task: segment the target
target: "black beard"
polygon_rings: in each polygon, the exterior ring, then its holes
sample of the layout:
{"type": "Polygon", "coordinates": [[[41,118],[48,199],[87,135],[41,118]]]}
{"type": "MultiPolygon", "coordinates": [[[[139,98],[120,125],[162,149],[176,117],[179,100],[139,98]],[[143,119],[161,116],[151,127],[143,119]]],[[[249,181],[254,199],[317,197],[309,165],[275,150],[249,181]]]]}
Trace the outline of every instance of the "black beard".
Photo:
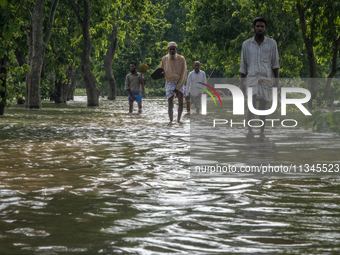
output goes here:
{"type": "Polygon", "coordinates": [[[133,74],[135,72],[135,68],[134,70],[130,70],[131,73],[133,74]]]}
{"type": "Polygon", "coordinates": [[[262,42],[264,39],[264,37],[265,33],[256,33],[255,36],[256,41],[258,41],[262,42]]]}

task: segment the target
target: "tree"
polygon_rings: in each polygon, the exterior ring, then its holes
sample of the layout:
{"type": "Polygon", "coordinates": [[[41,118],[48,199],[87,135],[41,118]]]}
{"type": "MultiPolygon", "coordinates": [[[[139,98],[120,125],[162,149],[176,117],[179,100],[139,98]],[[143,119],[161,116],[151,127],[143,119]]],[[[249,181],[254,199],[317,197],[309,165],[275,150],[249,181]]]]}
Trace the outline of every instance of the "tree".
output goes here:
{"type": "Polygon", "coordinates": [[[289,68],[284,68],[280,72],[285,77],[290,76],[290,77],[299,75],[298,71],[302,64],[299,56],[300,48],[296,46],[301,40],[301,36],[299,33],[297,23],[298,16],[293,4],[288,1],[262,1],[258,0],[234,1],[229,0],[225,1],[213,0],[215,1],[186,1],[186,6],[190,11],[190,17],[187,22],[186,55],[194,55],[203,59],[202,63],[207,63],[207,68],[214,66],[217,70],[221,71],[225,77],[239,77],[238,71],[240,66],[240,54],[243,41],[254,36],[253,28],[253,20],[255,17],[262,16],[268,20],[267,36],[277,41],[280,58],[280,62],[290,62],[289,68]]]}
{"type": "Polygon", "coordinates": [[[26,107],[31,108],[41,108],[41,92],[40,87],[42,73],[44,64],[45,54],[46,45],[48,45],[50,37],[51,36],[55,13],[59,2],[59,0],[52,0],[51,5],[49,9],[49,14],[45,16],[45,23],[44,20],[44,14],[45,0],[37,0],[34,5],[33,12],[31,18],[31,22],[27,30],[27,37],[29,48],[28,63],[30,67],[30,72],[26,79],[26,107]]]}
{"type": "Polygon", "coordinates": [[[74,1],[70,0],[69,1],[78,19],[78,21],[82,28],[83,36],[83,40],[84,44],[81,59],[81,69],[80,67],[82,73],[87,95],[87,106],[99,106],[99,93],[96,79],[91,70],[90,59],[91,52],[92,46],[92,42],[89,30],[90,30],[91,8],[89,0],[83,0],[83,9],[84,13],[82,16],[80,10],[81,6],[80,5],[81,1],[77,2],[78,1],[72,2],[74,1]]]}
{"type": "MultiPolygon", "coordinates": [[[[99,83],[101,93],[108,92],[110,101],[113,97],[115,91],[122,96],[125,82],[125,76],[129,69],[129,64],[131,61],[146,62],[150,64],[150,72],[159,64],[161,57],[165,52],[164,48],[167,44],[163,39],[164,31],[170,25],[166,24],[163,13],[166,5],[162,3],[152,3],[152,1],[134,1],[127,0],[114,3],[113,1],[107,2],[99,2],[93,9],[93,24],[92,37],[94,48],[94,53],[91,58],[93,66],[93,71],[99,83]]],[[[148,83],[148,87],[157,84],[153,81],[148,83]]]]}
{"type": "Polygon", "coordinates": [[[116,98],[117,89],[116,87],[116,83],[112,70],[112,61],[114,57],[117,46],[118,29],[118,25],[115,25],[112,30],[112,32],[110,38],[110,45],[107,52],[105,57],[104,64],[105,71],[109,85],[109,90],[108,99],[111,100],[115,100],[116,98]]]}
{"type": "Polygon", "coordinates": [[[304,42],[307,53],[309,70],[309,75],[311,79],[310,85],[311,99],[308,103],[308,108],[311,109],[313,108],[312,100],[317,99],[318,87],[318,82],[315,78],[319,77],[317,70],[317,63],[313,45],[315,38],[316,26],[318,11],[318,6],[315,4],[308,3],[310,4],[302,5],[299,1],[296,5],[297,10],[299,15],[300,26],[301,32],[304,42]],[[308,23],[305,21],[309,18],[308,23]]]}
{"type": "Polygon", "coordinates": [[[28,108],[41,108],[41,102],[40,83],[43,60],[43,16],[45,0],[36,0],[35,3],[32,16],[32,57],[29,63],[30,67],[30,73],[28,78],[27,91],[26,99],[28,108]]]}
{"type": "MultiPolygon", "coordinates": [[[[327,41],[332,42],[330,43],[331,47],[332,54],[329,54],[331,58],[331,70],[328,76],[327,75],[327,80],[323,96],[323,100],[327,101],[329,98],[329,93],[331,88],[331,84],[333,79],[336,74],[340,69],[338,65],[338,53],[340,58],[339,44],[340,42],[340,21],[338,17],[340,10],[340,3],[331,1],[325,3],[324,14],[325,19],[326,18],[327,22],[322,23],[325,25],[321,29],[324,30],[329,31],[327,41]]],[[[328,50],[328,47],[325,48],[328,50]]],[[[330,44],[325,44],[328,45],[330,44]]]]}
{"type": "Polygon", "coordinates": [[[18,19],[18,13],[21,13],[22,1],[9,0],[0,2],[0,25],[2,28],[0,35],[0,115],[4,114],[5,107],[7,106],[7,100],[10,99],[10,100],[15,96],[14,93],[13,84],[13,79],[9,76],[14,73],[18,73],[22,70],[26,68],[26,66],[16,68],[12,65],[15,61],[15,43],[16,39],[21,37],[21,22],[19,17],[18,19]]]}

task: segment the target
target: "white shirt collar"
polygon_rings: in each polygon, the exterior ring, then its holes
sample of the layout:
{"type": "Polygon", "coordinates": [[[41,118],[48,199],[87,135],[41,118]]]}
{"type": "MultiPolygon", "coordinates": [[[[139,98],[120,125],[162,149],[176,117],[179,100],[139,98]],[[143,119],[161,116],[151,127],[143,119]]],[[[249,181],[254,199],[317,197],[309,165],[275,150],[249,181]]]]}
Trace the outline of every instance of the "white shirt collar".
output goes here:
{"type": "Polygon", "coordinates": [[[191,71],[196,74],[202,73],[201,72],[201,71],[200,69],[198,73],[195,72],[195,70],[191,71]]]}
{"type": "MultiPolygon", "coordinates": [[[[256,43],[257,45],[256,39],[255,41],[255,36],[251,38],[251,42],[256,43]]],[[[266,42],[267,41],[267,37],[265,36],[264,35],[264,39],[262,43],[261,44],[266,42]]]]}

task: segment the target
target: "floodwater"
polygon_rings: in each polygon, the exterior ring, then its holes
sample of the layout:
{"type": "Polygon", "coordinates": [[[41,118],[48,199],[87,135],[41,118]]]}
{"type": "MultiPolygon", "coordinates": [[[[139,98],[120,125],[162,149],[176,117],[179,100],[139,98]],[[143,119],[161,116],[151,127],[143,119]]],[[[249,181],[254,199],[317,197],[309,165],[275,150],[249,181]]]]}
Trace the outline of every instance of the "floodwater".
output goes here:
{"type": "MultiPolygon", "coordinates": [[[[281,254],[340,254],[340,181],[336,178],[282,178],[278,179],[264,178],[190,178],[189,166],[190,162],[190,121],[188,117],[183,117],[183,124],[168,125],[167,106],[166,98],[145,99],[143,103],[144,111],[142,115],[127,115],[128,104],[125,97],[115,101],[101,100],[100,107],[86,108],[86,97],[76,97],[74,101],[61,105],[45,102],[42,110],[28,110],[16,105],[7,109],[0,122],[0,254],[281,254]]],[[[267,162],[280,159],[288,164],[290,156],[302,146],[303,136],[309,135],[322,140],[333,139],[331,134],[313,134],[310,130],[296,129],[299,135],[293,137],[279,128],[269,133],[267,139],[271,152],[267,162]]],[[[228,138],[237,148],[226,153],[230,160],[236,157],[238,162],[246,162],[248,157],[259,158],[262,152],[251,153],[243,138],[244,130],[236,130],[233,136],[228,138]]],[[[318,155],[312,149],[310,154],[304,154],[307,160],[318,155]]],[[[336,146],[331,152],[336,156],[339,152],[336,146]]],[[[320,142],[320,149],[325,148],[326,142],[320,142]]]]}

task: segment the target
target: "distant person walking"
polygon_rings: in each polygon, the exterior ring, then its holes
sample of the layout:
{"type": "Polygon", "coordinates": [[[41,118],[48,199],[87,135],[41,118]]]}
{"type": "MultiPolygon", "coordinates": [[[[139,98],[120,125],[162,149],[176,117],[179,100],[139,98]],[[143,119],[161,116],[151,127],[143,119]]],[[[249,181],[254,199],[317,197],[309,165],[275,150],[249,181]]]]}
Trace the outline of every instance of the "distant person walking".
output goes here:
{"type": "Polygon", "coordinates": [[[199,87],[203,86],[197,82],[205,83],[207,83],[205,71],[200,70],[201,65],[199,61],[195,61],[194,64],[194,70],[189,73],[187,80],[186,89],[185,88],[186,95],[185,95],[187,106],[187,111],[189,114],[190,110],[190,104],[193,104],[196,110],[196,113],[199,113],[199,111],[201,104],[201,96],[202,92],[203,91],[198,88],[199,87]]]}
{"type": "Polygon", "coordinates": [[[177,53],[177,44],[174,42],[170,42],[168,45],[168,54],[162,58],[161,66],[164,70],[166,93],[168,100],[168,111],[170,122],[171,124],[173,120],[173,100],[176,95],[178,99],[178,111],[177,122],[180,123],[180,121],[183,109],[183,105],[184,85],[186,79],[187,69],[186,62],[185,58],[177,53]]]}
{"type": "MultiPolygon", "coordinates": [[[[267,21],[264,17],[256,17],[253,22],[253,29],[255,33],[255,36],[243,42],[241,54],[241,66],[239,70],[241,78],[241,83],[240,87],[244,93],[245,88],[252,87],[252,95],[247,95],[253,97],[253,104],[256,109],[257,101],[259,102],[259,110],[265,110],[267,101],[272,101],[272,87],[279,87],[279,58],[276,41],[265,36],[266,35],[267,21]],[[244,78],[246,78],[246,86],[244,83],[244,78]]],[[[260,130],[260,136],[264,138],[264,133],[266,116],[260,116],[260,120],[263,120],[263,125],[260,130]]],[[[254,118],[254,114],[248,110],[247,122],[254,118]]],[[[248,127],[248,136],[253,136],[254,134],[251,127],[248,127]]]]}
{"type": "Polygon", "coordinates": [[[137,100],[138,108],[138,113],[142,113],[142,98],[141,96],[142,86],[144,86],[145,79],[143,74],[146,72],[140,73],[136,71],[137,67],[137,66],[136,62],[131,62],[130,65],[130,73],[126,75],[125,83],[125,87],[124,90],[126,90],[128,94],[129,106],[129,113],[131,114],[133,111],[133,102],[137,100]]]}

